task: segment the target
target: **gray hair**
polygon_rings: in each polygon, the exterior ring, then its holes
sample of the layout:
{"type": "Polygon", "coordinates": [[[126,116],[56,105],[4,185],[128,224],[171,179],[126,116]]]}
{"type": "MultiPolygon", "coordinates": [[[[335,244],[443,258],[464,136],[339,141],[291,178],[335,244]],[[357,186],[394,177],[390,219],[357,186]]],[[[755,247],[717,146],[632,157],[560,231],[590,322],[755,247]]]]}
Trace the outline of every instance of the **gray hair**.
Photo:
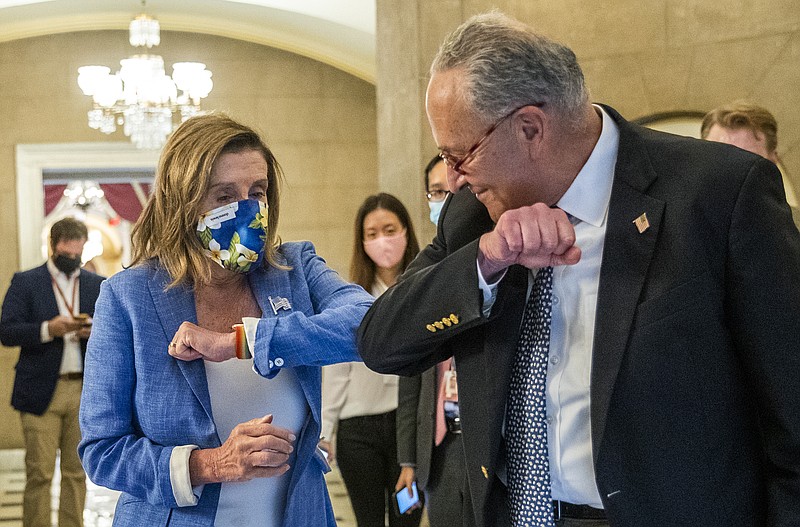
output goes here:
{"type": "Polygon", "coordinates": [[[497,11],[471,17],[447,37],[435,57],[431,67],[431,74],[461,67],[465,73],[464,95],[467,104],[487,121],[499,118],[511,111],[526,104],[544,103],[566,117],[577,116],[589,101],[582,71],[572,50],[565,46],[535,33],[531,28],[497,11]]]}

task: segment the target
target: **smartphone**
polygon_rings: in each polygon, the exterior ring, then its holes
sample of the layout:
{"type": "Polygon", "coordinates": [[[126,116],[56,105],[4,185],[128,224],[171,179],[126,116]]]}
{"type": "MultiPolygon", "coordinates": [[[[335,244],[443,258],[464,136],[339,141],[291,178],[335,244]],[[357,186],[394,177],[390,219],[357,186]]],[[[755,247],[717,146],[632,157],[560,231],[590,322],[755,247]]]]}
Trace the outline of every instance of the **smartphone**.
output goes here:
{"type": "Polygon", "coordinates": [[[412,496],[409,496],[407,488],[404,487],[400,489],[393,494],[393,502],[396,508],[396,512],[398,516],[403,514],[420,501],[416,482],[412,482],[412,496]]]}

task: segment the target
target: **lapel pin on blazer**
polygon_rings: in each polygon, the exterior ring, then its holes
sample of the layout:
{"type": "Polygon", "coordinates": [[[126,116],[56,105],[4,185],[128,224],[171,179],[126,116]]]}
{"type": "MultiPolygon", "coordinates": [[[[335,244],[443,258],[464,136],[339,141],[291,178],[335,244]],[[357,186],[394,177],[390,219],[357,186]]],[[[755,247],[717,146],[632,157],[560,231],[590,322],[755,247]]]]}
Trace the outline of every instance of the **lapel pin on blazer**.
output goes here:
{"type": "Polygon", "coordinates": [[[292,309],[288,299],[278,296],[274,298],[270,296],[268,297],[273,313],[277,316],[278,311],[282,309],[288,311],[292,309]]]}
{"type": "Polygon", "coordinates": [[[646,213],[643,213],[632,222],[636,227],[640,234],[644,233],[650,226],[649,222],[647,218],[646,213]]]}

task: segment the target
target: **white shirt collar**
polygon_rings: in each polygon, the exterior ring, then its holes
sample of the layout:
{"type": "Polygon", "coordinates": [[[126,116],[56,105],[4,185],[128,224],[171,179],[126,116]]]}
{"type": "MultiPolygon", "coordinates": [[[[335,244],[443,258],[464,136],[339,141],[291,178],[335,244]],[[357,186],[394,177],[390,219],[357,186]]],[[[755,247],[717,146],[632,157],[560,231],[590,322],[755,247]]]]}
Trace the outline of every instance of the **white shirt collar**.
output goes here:
{"type": "Polygon", "coordinates": [[[613,182],[619,143],[619,129],[613,120],[599,105],[593,106],[602,114],[602,129],[601,134],[589,158],[565,193],[557,203],[558,207],[577,219],[588,223],[596,227],[602,226],[606,218],[613,182]]]}

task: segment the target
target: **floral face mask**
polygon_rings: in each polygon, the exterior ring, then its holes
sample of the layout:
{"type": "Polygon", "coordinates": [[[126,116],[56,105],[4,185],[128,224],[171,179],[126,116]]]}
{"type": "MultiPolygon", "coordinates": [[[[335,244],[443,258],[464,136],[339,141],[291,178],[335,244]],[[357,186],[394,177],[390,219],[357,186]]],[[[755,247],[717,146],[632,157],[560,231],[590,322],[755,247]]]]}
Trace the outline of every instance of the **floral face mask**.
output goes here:
{"type": "Polygon", "coordinates": [[[197,227],[197,234],[203,246],[205,254],[223,268],[239,273],[248,273],[257,268],[264,258],[268,223],[268,205],[258,200],[246,199],[219,207],[201,215],[197,227]]]}

